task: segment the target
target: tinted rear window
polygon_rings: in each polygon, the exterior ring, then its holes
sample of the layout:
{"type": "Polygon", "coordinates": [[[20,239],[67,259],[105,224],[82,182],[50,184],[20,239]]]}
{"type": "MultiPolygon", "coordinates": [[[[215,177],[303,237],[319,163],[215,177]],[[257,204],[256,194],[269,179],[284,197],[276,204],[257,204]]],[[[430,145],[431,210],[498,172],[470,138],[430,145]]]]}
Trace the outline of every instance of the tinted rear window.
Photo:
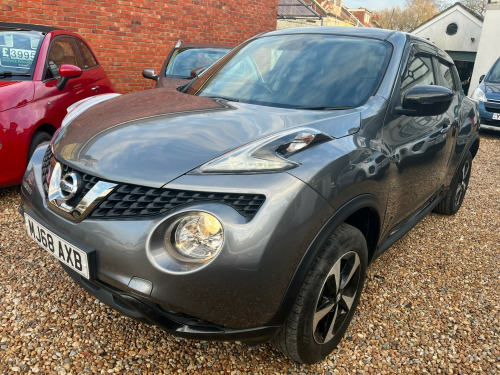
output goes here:
{"type": "Polygon", "coordinates": [[[186,49],[179,49],[174,51],[166,69],[165,76],[171,78],[189,78],[191,70],[198,67],[202,67],[207,68],[223,56],[227,54],[228,49],[212,48],[188,48],[186,49]]]}

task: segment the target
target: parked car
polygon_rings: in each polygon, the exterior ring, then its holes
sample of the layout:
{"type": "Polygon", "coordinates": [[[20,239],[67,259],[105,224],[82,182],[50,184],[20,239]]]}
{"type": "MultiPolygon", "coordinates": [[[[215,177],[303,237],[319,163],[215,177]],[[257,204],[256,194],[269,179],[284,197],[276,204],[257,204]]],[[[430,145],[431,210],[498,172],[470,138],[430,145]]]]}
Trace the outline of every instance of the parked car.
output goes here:
{"type": "Polygon", "coordinates": [[[472,98],[479,101],[479,107],[481,126],[482,129],[495,130],[500,130],[500,57],[493,65],[486,75],[481,76],[480,80],[480,84],[473,93],[472,98]]]}
{"type": "Polygon", "coordinates": [[[97,94],[114,92],[113,86],[88,45],[78,34],[50,27],[0,22],[0,186],[16,185],[20,183],[28,161],[35,148],[41,143],[49,140],[55,131],[59,128],[69,106],[80,100],[97,94]]]}
{"type": "Polygon", "coordinates": [[[143,70],[143,77],[147,79],[151,79],[156,81],[156,87],[176,87],[184,84],[193,78],[196,69],[207,68],[215,62],[227,54],[233,48],[228,46],[216,44],[184,43],[182,40],[179,40],[168,56],[159,75],[152,69],[147,69],[143,70]]]}
{"type": "Polygon", "coordinates": [[[449,216],[459,211],[468,186],[472,161],[479,148],[477,103],[464,95],[452,58],[429,42],[406,33],[375,29],[321,27],[275,31],[252,38],[179,90],[149,90],[120,96],[87,108],[34,154],[23,180],[21,210],[29,236],[59,260],[68,274],[87,291],[125,315],[157,325],[174,334],[190,338],[260,342],[272,340],[281,351],[298,362],[311,363],[323,360],[341,340],[352,318],[363,287],[367,266],[432,210],[449,216]]]}

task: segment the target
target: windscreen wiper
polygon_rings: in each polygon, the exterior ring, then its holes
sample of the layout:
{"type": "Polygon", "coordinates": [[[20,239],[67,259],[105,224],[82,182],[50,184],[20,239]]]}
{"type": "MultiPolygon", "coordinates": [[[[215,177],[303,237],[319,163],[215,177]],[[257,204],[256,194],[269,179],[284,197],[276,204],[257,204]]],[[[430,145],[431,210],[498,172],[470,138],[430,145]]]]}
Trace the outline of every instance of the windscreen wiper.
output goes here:
{"type": "Polygon", "coordinates": [[[339,110],[352,109],[356,107],[351,106],[345,106],[333,107],[329,107],[322,105],[324,106],[311,106],[297,107],[293,107],[293,109],[297,109],[314,110],[339,110]]]}
{"type": "Polygon", "coordinates": [[[0,77],[7,77],[20,76],[24,76],[28,77],[32,75],[28,73],[13,73],[9,71],[3,71],[5,72],[0,72],[0,77]]]}
{"type": "Polygon", "coordinates": [[[215,95],[213,96],[206,96],[204,97],[215,99],[220,99],[233,102],[238,102],[241,100],[237,98],[236,98],[221,96],[215,95]]]}

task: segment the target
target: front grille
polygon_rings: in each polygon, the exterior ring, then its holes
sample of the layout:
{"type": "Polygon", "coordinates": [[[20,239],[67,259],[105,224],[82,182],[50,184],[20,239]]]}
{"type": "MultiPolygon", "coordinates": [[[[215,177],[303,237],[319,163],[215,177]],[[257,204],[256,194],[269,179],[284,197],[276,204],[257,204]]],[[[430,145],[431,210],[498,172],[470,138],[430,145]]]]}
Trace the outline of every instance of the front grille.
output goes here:
{"type": "Polygon", "coordinates": [[[123,184],[118,187],[89,215],[94,218],[140,217],[153,216],[163,214],[179,206],[195,202],[216,202],[225,204],[232,207],[242,215],[246,217],[251,218],[255,215],[265,201],[265,196],[257,194],[220,193],[188,191],[167,189],[159,189],[123,184]]]}
{"type": "Polygon", "coordinates": [[[49,180],[48,182],[47,177],[49,170],[49,168],[53,155],[50,144],[46,150],[43,160],[42,165],[42,178],[43,188],[46,196],[48,195],[49,185],[49,180]]]}
{"type": "Polygon", "coordinates": [[[96,183],[100,181],[99,178],[86,173],[82,173],[67,165],[61,163],[61,177],[65,176],[68,173],[75,172],[82,177],[82,184],[83,188],[71,199],[66,202],[68,205],[73,206],[77,205],[86,194],[93,188],[96,183]]]}
{"type": "MultiPolygon", "coordinates": [[[[93,218],[130,218],[155,216],[163,214],[175,208],[186,204],[200,202],[215,202],[225,204],[233,208],[242,215],[251,219],[257,212],[265,201],[265,196],[258,194],[249,194],[202,192],[145,187],[127,184],[120,184],[98,205],[89,216],[93,218]]],[[[77,172],[83,179],[83,189],[74,197],[66,202],[70,206],[76,206],[100,179],[89,174],[80,172],[67,165],[60,163],[62,169],[61,174],[63,177],[66,173],[77,172]]],[[[49,146],[44,157],[42,167],[42,176],[44,183],[45,194],[48,195],[48,185],[47,176],[49,172],[49,168],[53,155],[49,146]]]]}
{"type": "MultiPolygon", "coordinates": [[[[70,201],[66,202],[71,205],[80,201],[92,188],[100,179],[89,174],[78,172],[79,175],[81,175],[83,183],[83,189],[74,197],[70,201]]],[[[42,176],[43,186],[46,197],[48,196],[50,182],[48,178],[48,174],[50,169],[51,162],[53,155],[50,145],[46,151],[43,159],[42,166],[42,176]]],[[[61,163],[61,177],[68,173],[74,172],[75,170],[69,166],[61,163]]]]}
{"type": "Polygon", "coordinates": [[[498,102],[488,101],[484,103],[485,110],[488,112],[496,113],[500,112],[500,103],[498,102]]]}
{"type": "Polygon", "coordinates": [[[481,120],[481,124],[487,125],[491,126],[500,127],[500,121],[496,120],[486,119],[482,118],[481,120]]]}

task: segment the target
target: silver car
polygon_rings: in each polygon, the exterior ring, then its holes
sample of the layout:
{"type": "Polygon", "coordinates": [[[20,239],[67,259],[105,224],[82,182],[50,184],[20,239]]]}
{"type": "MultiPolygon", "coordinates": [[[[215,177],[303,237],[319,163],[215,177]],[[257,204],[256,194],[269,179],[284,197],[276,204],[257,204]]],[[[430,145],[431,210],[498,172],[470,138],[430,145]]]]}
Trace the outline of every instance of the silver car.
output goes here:
{"type": "Polygon", "coordinates": [[[28,233],[40,246],[57,258],[71,277],[87,291],[125,315],[157,325],[174,334],[190,338],[258,342],[272,340],[281,351],[298,362],[311,363],[323,360],[341,340],[352,318],[363,287],[367,266],[432,210],[449,216],[458,211],[465,197],[473,158],[479,149],[477,103],[464,96],[456,69],[448,55],[426,41],[407,34],[385,30],[322,27],[285,30],[260,35],[247,41],[192,80],[175,90],[159,88],[115,97],[98,97],[78,104],[68,113],[61,131],[34,153],[23,180],[21,210],[28,233]]]}

